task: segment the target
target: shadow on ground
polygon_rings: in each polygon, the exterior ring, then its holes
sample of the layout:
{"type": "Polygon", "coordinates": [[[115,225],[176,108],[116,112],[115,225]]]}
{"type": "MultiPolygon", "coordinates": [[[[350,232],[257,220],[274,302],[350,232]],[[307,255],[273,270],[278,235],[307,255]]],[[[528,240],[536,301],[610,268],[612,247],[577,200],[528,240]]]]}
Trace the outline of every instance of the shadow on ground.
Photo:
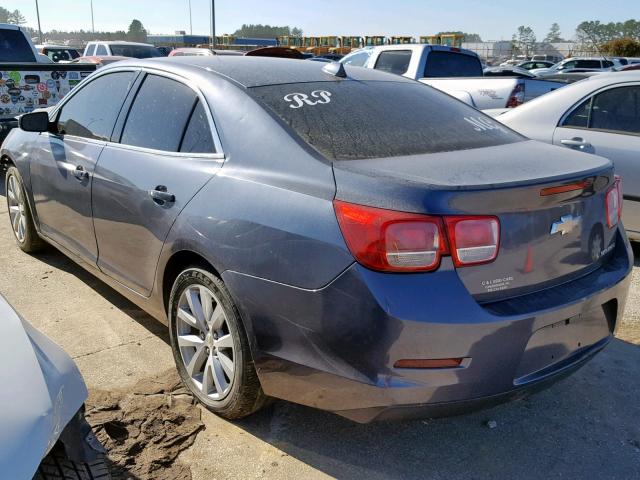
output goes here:
{"type": "Polygon", "coordinates": [[[484,411],[457,417],[430,420],[359,425],[331,414],[278,401],[272,408],[238,423],[243,429],[305,463],[329,475],[343,479],[414,478],[460,479],[545,478],[640,478],[640,401],[640,347],[616,339],[605,351],[571,377],[532,397],[484,411]],[[497,422],[495,429],[488,426],[489,420],[497,422]]]}

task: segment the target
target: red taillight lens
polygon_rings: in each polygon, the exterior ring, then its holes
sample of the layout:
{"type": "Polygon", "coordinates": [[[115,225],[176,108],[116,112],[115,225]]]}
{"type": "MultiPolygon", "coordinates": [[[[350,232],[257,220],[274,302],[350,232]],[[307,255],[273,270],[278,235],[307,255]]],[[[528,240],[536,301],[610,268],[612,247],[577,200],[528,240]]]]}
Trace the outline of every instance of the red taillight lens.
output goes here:
{"type": "Polygon", "coordinates": [[[349,249],[358,262],[372,270],[395,272],[430,271],[438,268],[442,256],[449,254],[450,246],[454,264],[459,267],[491,262],[497,257],[500,237],[499,222],[496,217],[462,216],[448,216],[442,217],[400,212],[353,204],[335,199],[334,206],[340,227],[349,249]],[[446,223],[449,243],[444,232],[446,223]]]}
{"type": "Polygon", "coordinates": [[[505,108],[514,108],[524,103],[525,95],[525,87],[523,83],[520,83],[515,86],[510,95],[505,108]]]}
{"type": "Polygon", "coordinates": [[[371,269],[382,271],[431,271],[439,266],[441,255],[446,252],[446,245],[442,232],[442,222],[440,218],[423,215],[400,212],[358,205],[335,200],[334,205],[342,233],[351,252],[358,262],[371,269]]]}
{"type": "Polygon", "coordinates": [[[613,186],[607,191],[605,200],[606,204],[606,212],[607,224],[609,228],[615,227],[621,217],[622,211],[622,195],[621,178],[616,175],[613,186]]]}
{"type": "Polygon", "coordinates": [[[445,217],[449,239],[452,246],[451,253],[456,266],[465,266],[481,264],[493,261],[497,257],[499,246],[499,240],[500,236],[498,219],[495,217],[445,217]]]}

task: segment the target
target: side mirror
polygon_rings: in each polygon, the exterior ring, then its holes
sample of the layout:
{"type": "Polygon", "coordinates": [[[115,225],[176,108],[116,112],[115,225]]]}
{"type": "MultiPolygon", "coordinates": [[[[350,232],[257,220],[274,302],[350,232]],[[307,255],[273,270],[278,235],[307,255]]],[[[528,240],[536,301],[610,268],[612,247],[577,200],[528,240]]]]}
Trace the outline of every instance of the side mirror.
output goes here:
{"type": "Polygon", "coordinates": [[[19,117],[18,121],[18,125],[21,130],[29,132],[48,132],[50,123],[48,112],[44,111],[35,112],[27,113],[19,117]]]}

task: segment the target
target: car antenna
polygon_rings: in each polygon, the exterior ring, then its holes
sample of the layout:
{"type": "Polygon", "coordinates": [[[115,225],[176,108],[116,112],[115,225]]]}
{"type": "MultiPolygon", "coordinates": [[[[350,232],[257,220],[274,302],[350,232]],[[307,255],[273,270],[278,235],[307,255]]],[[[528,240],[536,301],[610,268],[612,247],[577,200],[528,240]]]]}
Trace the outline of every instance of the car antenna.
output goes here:
{"type": "Polygon", "coordinates": [[[347,74],[343,64],[339,62],[331,62],[322,68],[323,72],[341,78],[346,78],[347,74]]]}

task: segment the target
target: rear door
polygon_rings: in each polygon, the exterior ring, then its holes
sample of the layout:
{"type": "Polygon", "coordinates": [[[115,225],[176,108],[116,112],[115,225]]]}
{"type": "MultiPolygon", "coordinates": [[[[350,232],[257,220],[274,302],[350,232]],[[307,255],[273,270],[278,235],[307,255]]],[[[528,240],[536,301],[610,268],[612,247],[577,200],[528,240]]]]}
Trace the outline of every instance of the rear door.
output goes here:
{"type": "Polygon", "coordinates": [[[42,233],[90,263],[96,264],[97,251],[91,215],[91,190],[95,165],[106,143],[110,138],[121,106],[138,72],[121,71],[96,77],[71,96],[57,111],[55,133],[43,133],[38,136],[31,151],[30,168],[33,195],[40,228],[42,233]]]}
{"type": "Polygon", "coordinates": [[[189,86],[183,79],[149,72],[144,79],[127,114],[122,114],[117,126],[119,141],[110,143],[105,147],[96,170],[93,191],[93,211],[96,236],[99,252],[98,266],[105,273],[140,294],[147,295],[151,292],[158,259],[167,234],[180,212],[196,193],[221,167],[223,158],[209,109],[203,96],[189,86]]]}
{"type": "Polygon", "coordinates": [[[554,133],[553,143],[577,150],[600,155],[610,159],[614,164],[616,173],[622,176],[624,196],[624,223],[627,230],[640,234],[640,84],[624,84],[603,90],[585,100],[567,113],[554,133]]]}

